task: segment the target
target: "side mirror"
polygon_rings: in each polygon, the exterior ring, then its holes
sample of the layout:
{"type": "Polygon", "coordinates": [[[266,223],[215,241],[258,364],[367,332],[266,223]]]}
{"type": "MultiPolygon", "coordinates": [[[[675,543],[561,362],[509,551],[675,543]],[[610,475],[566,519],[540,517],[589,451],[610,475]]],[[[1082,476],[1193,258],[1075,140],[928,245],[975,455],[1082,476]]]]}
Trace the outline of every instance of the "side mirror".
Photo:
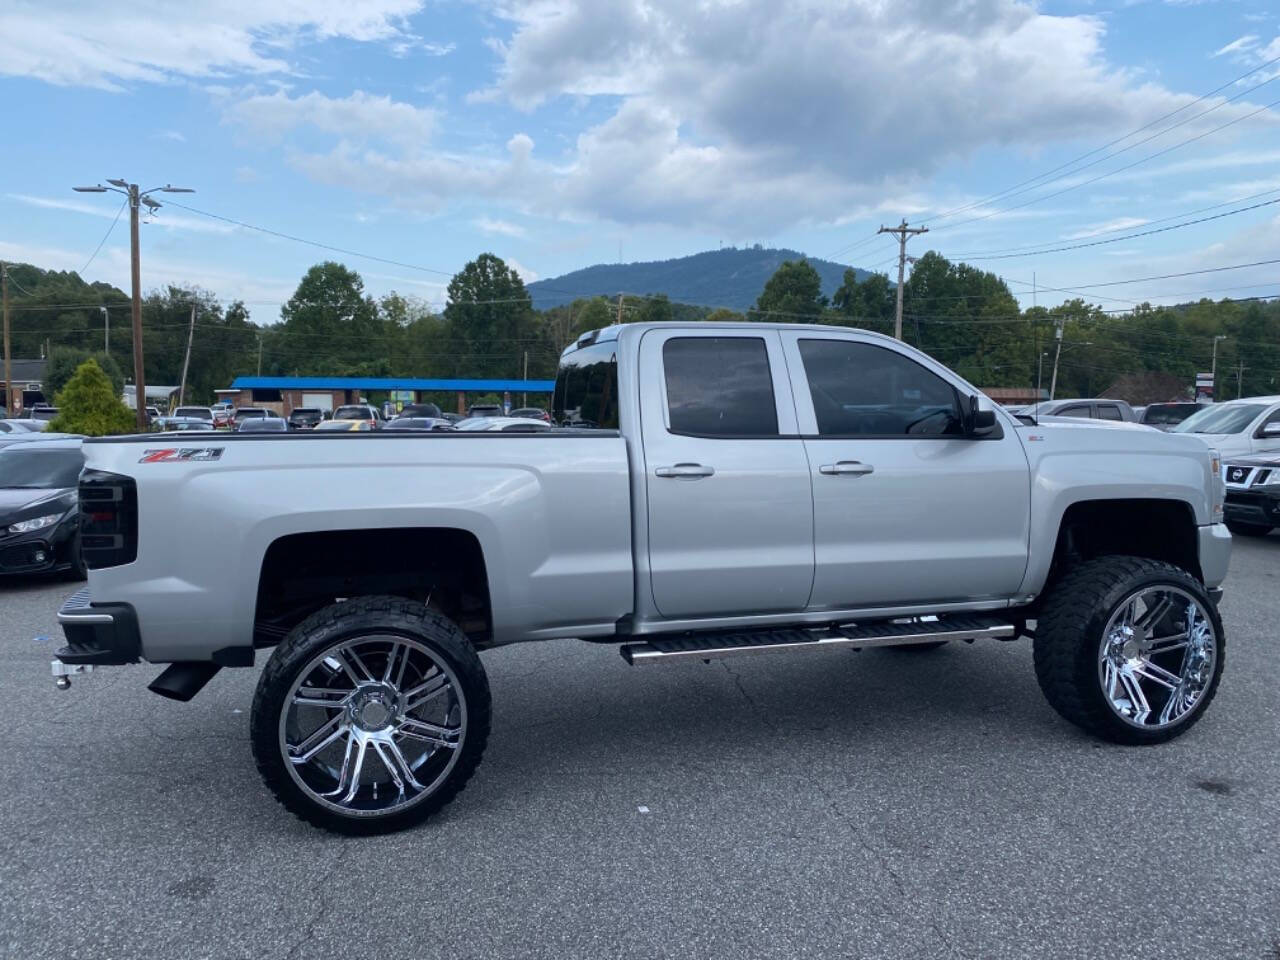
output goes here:
{"type": "Polygon", "coordinates": [[[990,435],[995,429],[997,422],[994,410],[986,410],[980,409],[978,395],[971,395],[968,399],[968,407],[964,419],[965,435],[971,437],[982,437],[990,435]]]}

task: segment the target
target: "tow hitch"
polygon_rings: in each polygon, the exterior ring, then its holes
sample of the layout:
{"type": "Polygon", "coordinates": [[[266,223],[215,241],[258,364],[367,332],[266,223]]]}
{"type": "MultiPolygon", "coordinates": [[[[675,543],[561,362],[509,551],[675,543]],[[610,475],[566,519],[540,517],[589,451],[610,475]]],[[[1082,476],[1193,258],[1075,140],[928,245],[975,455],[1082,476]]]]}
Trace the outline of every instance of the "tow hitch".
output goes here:
{"type": "Polygon", "coordinates": [[[75,675],[83,675],[92,672],[93,664],[66,664],[54,658],[51,662],[51,671],[54,678],[55,687],[60,690],[69,690],[71,686],[71,677],[75,675]]]}

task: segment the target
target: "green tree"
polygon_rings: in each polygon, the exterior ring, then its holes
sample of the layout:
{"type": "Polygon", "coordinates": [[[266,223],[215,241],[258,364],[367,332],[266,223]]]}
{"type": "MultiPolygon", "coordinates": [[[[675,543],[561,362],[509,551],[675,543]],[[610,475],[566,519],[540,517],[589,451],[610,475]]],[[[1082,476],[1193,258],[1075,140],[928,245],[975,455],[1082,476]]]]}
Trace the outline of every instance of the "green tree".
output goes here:
{"type": "Polygon", "coordinates": [[[263,373],[281,375],[378,375],[389,366],[398,344],[398,327],[383,318],[374,299],[365,294],[363,281],[358,273],[339,263],[328,261],[311,267],[300,281],[293,295],[281,310],[281,322],[263,338],[263,373]]]}
{"type": "Polygon", "coordinates": [[[519,378],[523,376],[525,353],[529,358],[529,376],[544,376],[553,371],[558,355],[550,330],[535,315],[521,277],[500,258],[490,253],[483,253],[453,276],[448,286],[448,303],[444,312],[450,341],[457,356],[454,371],[455,376],[482,378],[486,377],[519,378]]]}
{"type": "Polygon", "coordinates": [[[845,271],[842,283],[831,298],[835,314],[831,322],[868,328],[887,333],[892,331],[896,302],[896,292],[887,275],[875,272],[859,283],[856,271],[851,268],[845,271]]]}
{"type": "Polygon", "coordinates": [[[135,414],[121,401],[110,380],[95,360],[91,358],[82,362],[56,398],[59,413],[50,423],[48,429],[52,432],[78,433],[90,436],[100,436],[132,432],[136,421],[135,414]]]}
{"type": "Polygon", "coordinates": [[[45,395],[49,397],[56,396],[65,386],[81,365],[88,359],[93,359],[109,379],[115,396],[120,398],[123,393],[125,378],[114,357],[80,348],[55,346],[50,353],[46,367],[43,384],[45,395]]]}
{"type": "Polygon", "coordinates": [[[797,261],[784,261],[767,282],[757,301],[755,309],[747,314],[751,319],[784,322],[802,322],[819,319],[827,303],[827,298],[821,294],[821,278],[816,269],[803,258],[797,261]]]}
{"type": "Polygon", "coordinates": [[[641,322],[668,322],[674,319],[673,307],[667,294],[653,294],[641,301],[640,307],[635,316],[635,320],[641,322]]]}

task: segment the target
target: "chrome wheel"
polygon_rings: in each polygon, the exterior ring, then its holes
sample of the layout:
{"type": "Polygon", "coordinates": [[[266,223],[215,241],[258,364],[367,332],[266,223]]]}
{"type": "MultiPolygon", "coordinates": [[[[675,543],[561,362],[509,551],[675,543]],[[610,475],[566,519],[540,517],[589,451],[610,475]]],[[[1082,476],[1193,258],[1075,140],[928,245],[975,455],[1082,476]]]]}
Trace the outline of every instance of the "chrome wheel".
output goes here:
{"type": "Polygon", "coordinates": [[[1178,587],[1157,585],[1144,587],[1124,598],[1108,621],[1099,647],[1098,674],[1106,702],[1114,713],[1127,724],[1144,729],[1158,729],[1173,726],[1192,712],[1204,696],[1214,675],[1220,644],[1213,620],[1199,601],[1178,587]]]}
{"type": "Polygon", "coordinates": [[[394,635],[371,635],[347,639],[326,649],[302,668],[286,696],[279,720],[279,747],[290,776],[312,800],[347,816],[372,817],[399,812],[429,797],[448,777],[459,755],[467,733],[467,704],[457,677],[445,660],[419,641],[394,635]]]}

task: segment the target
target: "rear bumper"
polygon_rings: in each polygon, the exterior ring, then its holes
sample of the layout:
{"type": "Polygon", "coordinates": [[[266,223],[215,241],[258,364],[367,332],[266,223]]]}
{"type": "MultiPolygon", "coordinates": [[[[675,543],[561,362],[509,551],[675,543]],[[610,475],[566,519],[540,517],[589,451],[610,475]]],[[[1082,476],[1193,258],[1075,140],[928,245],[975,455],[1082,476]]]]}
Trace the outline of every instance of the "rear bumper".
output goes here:
{"type": "Polygon", "coordinates": [[[57,616],[68,643],[54,654],[58,660],[70,665],[113,665],[139,662],[141,658],[141,644],[136,613],[130,605],[121,603],[95,604],[91,602],[88,587],[79,591],[64,602],[57,616]]]}
{"type": "Polygon", "coordinates": [[[1219,587],[1225,579],[1230,559],[1232,542],[1230,533],[1223,523],[1198,527],[1199,545],[1199,560],[1204,583],[1211,590],[1219,587]]]}

